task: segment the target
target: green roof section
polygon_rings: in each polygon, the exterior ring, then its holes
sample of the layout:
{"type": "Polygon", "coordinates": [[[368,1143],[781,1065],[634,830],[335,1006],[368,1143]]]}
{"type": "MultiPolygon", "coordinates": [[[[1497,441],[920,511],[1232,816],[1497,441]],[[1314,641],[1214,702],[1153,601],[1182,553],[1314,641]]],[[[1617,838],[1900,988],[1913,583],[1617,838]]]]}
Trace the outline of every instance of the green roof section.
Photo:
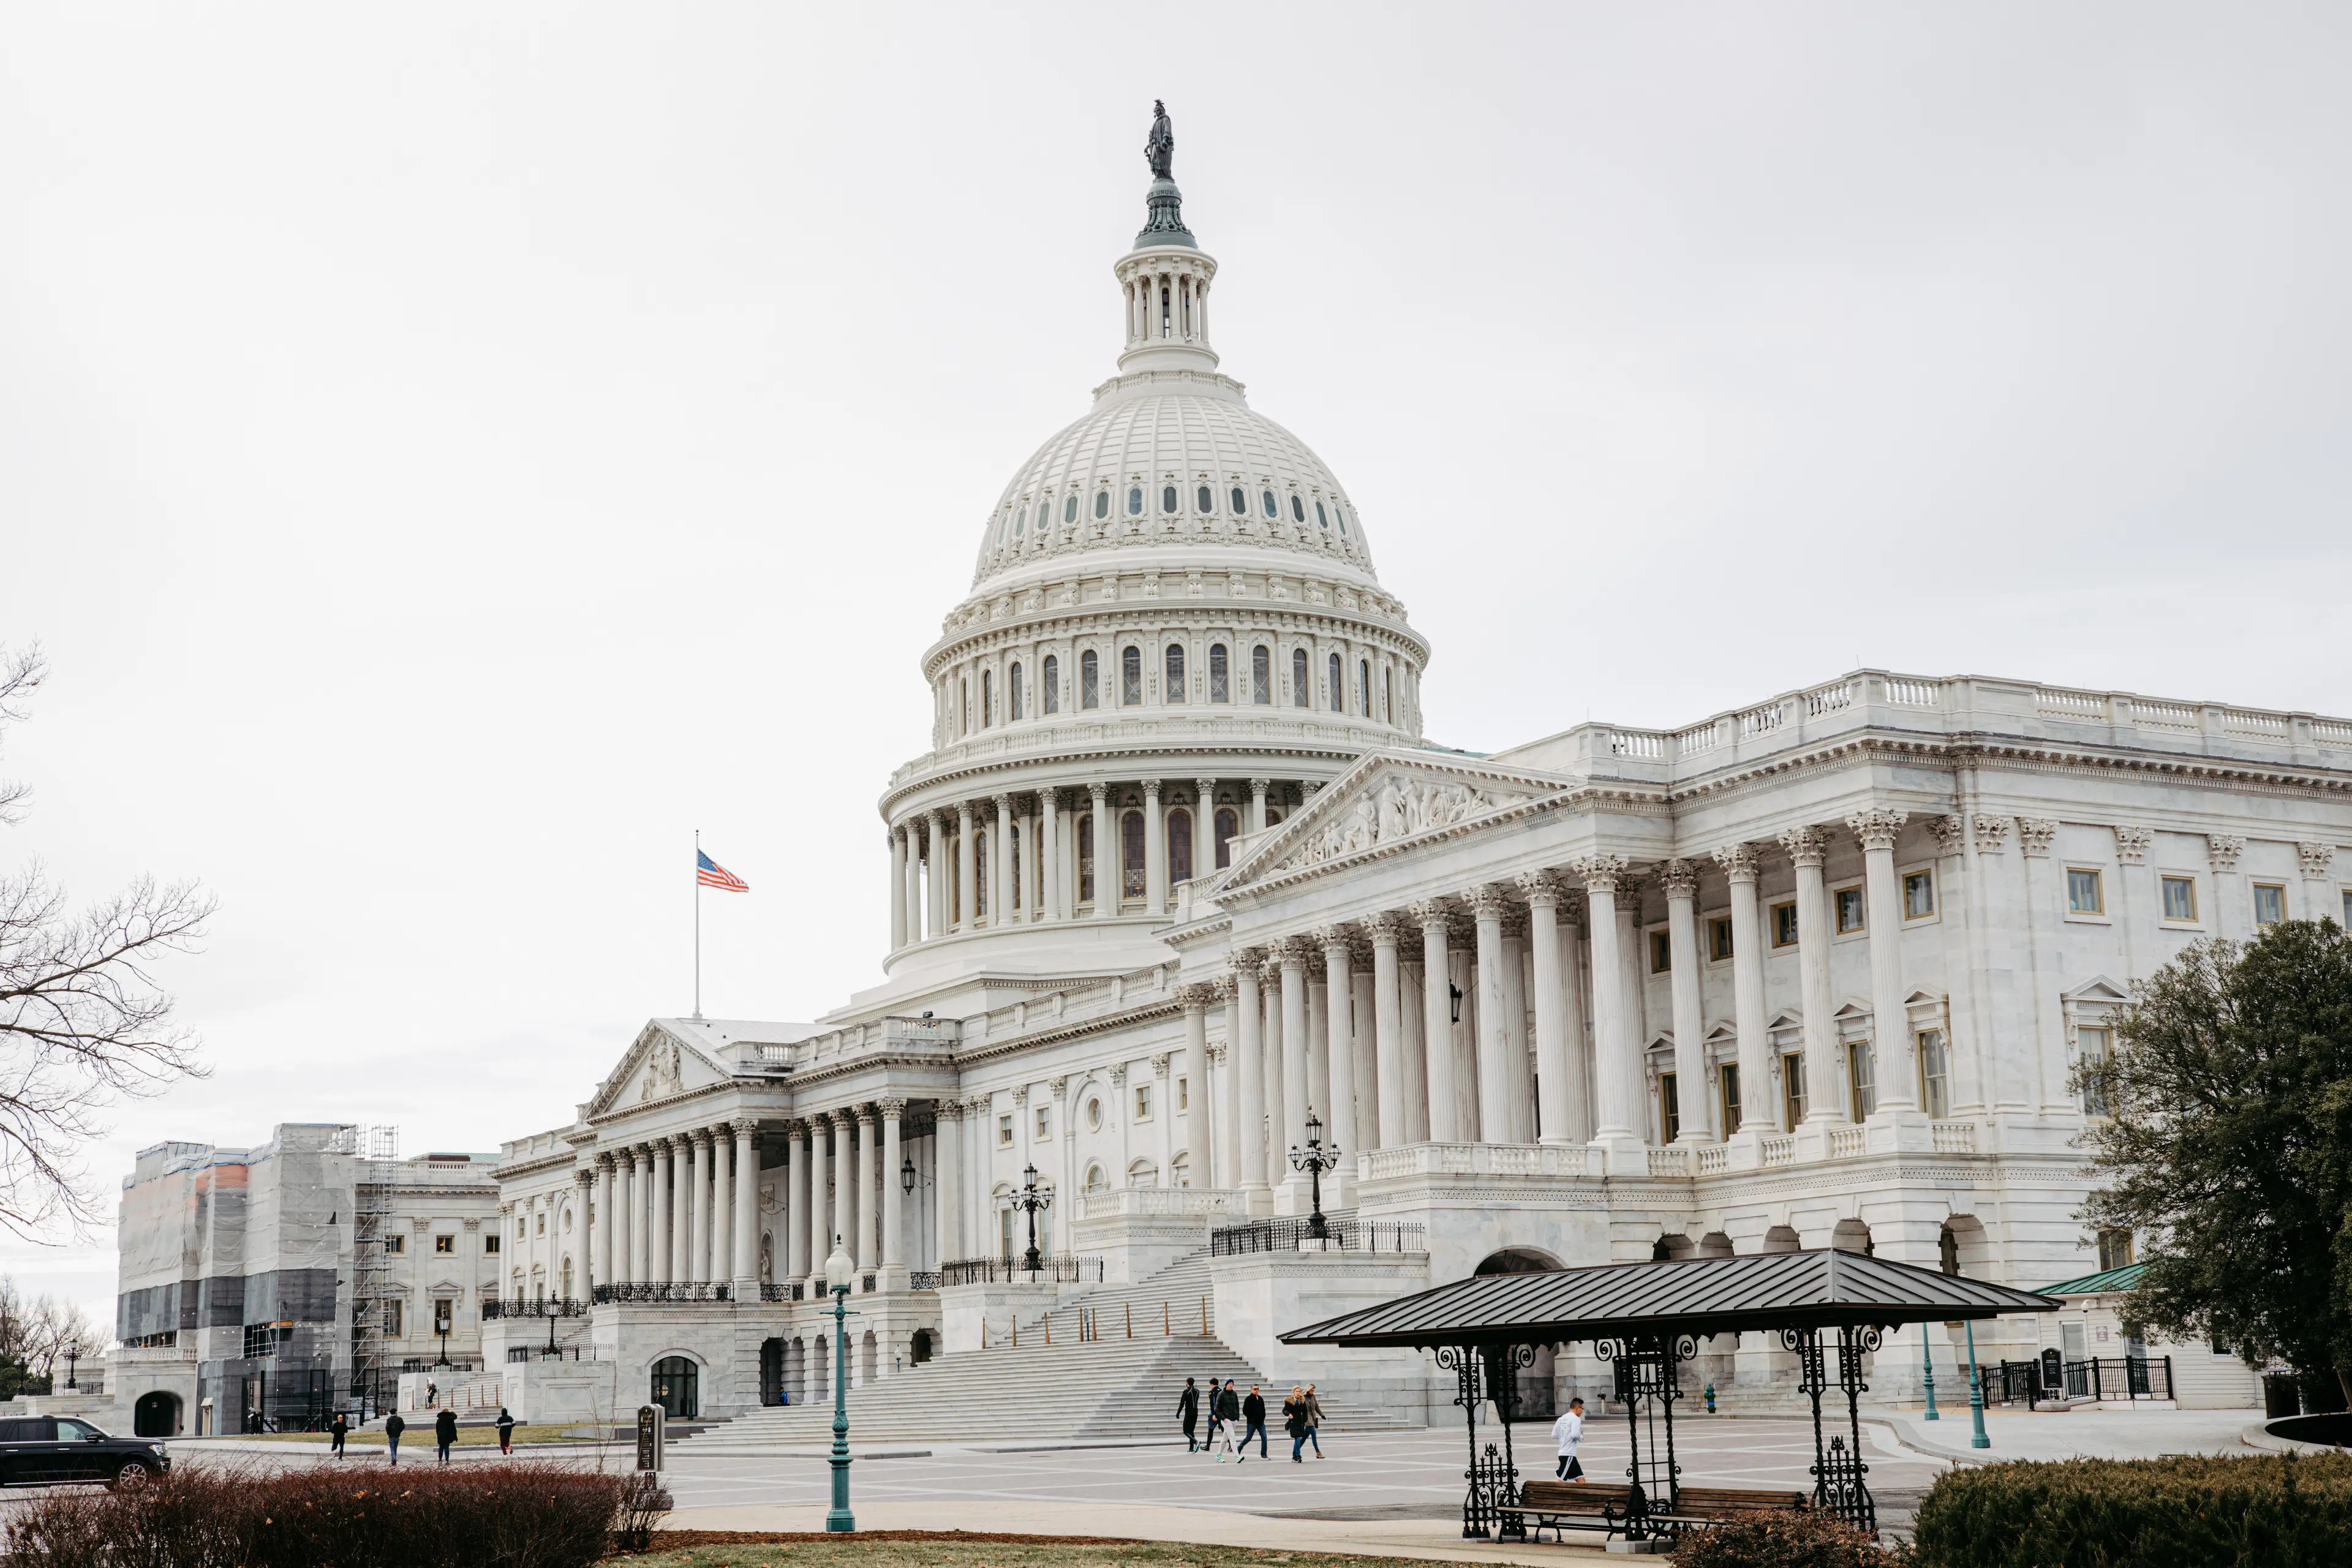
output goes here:
{"type": "Polygon", "coordinates": [[[2146,1263],[2135,1263],[2040,1289],[2039,1294],[2056,1297],[2093,1295],[2125,1292],[2136,1288],[2147,1267],[2146,1263]]]}

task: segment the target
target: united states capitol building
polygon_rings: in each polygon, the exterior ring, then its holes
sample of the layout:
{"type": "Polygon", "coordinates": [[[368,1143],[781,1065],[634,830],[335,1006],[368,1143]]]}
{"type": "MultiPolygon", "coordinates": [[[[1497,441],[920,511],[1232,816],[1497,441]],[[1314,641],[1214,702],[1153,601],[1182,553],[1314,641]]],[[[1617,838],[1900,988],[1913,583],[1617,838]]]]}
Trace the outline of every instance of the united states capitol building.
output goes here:
{"type": "MultiPolygon", "coordinates": [[[[312,1315],[328,1381],[456,1355],[528,1419],[586,1418],[652,1399],[744,1430],[818,1431],[833,1335],[821,1278],[835,1237],[856,1262],[849,1371],[883,1431],[899,1406],[950,1426],[959,1387],[1003,1387],[1053,1353],[1105,1399],[1201,1369],[1321,1385],[1359,1419],[1421,1422],[1453,1394],[1417,1353],[1294,1351],[1279,1331],[1474,1272],[1839,1246],[2031,1289],[2129,1259],[2132,1237],[2086,1236],[2079,1061],[2104,1054],[2128,989],[2191,941],[2352,909],[2352,721],[2209,702],[1869,668],[1655,727],[1586,722],[1479,755],[1430,739],[1421,679],[1433,651],[1374,563],[1381,517],[1227,374],[1213,333],[1220,266],[1190,231],[1157,134],[1145,228],[1111,268],[1119,353],[1085,415],[1043,441],[980,520],[972,584],[919,659],[932,710],[932,747],[891,773],[878,799],[889,938],[882,981],[814,1024],[656,1017],[624,1038],[572,1121],[467,1162],[409,1173],[319,1132],[354,1203],[310,1218],[311,1285],[269,1297],[312,1315]],[[1339,1158],[1319,1188],[1337,1241],[1304,1247],[1315,1182],[1293,1163],[1313,1121],[1339,1158]],[[1045,1268],[1017,1269],[1034,1222],[1045,1268]],[[398,1268],[366,1254],[402,1235],[398,1268]]],[[[289,1335],[256,1345],[250,1322],[152,1293],[268,1269],[145,1235],[195,1204],[153,1199],[149,1183],[196,1184],[268,1152],[171,1144],[126,1182],[123,1300],[142,1302],[144,1358],[118,1384],[226,1411],[289,1335]]],[[[1726,1335],[1701,1360],[1728,1407],[1773,1402],[1786,1357],[1726,1335]]],[[[1873,1399],[1916,1398],[1923,1352],[1956,1393],[1955,1342],[1939,1328],[1892,1336],[1873,1373],[1873,1399]]],[[[1601,1369],[1565,1345],[1528,1371],[1530,1406],[1602,1387],[1601,1369]]],[[[1978,1334],[1986,1357],[2032,1355],[2058,1324],[2021,1321],[1978,1334]]]]}

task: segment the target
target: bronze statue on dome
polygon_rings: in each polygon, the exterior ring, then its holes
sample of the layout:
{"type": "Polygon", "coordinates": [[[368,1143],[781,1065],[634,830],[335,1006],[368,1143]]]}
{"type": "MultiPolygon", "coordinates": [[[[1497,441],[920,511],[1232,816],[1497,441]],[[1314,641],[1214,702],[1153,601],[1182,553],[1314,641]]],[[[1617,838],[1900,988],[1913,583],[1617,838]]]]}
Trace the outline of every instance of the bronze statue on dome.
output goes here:
{"type": "Polygon", "coordinates": [[[1155,100],[1153,122],[1145,147],[1147,160],[1156,179],[1164,181],[1172,179],[1171,169],[1174,142],[1171,125],[1162,101],[1155,100]]]}

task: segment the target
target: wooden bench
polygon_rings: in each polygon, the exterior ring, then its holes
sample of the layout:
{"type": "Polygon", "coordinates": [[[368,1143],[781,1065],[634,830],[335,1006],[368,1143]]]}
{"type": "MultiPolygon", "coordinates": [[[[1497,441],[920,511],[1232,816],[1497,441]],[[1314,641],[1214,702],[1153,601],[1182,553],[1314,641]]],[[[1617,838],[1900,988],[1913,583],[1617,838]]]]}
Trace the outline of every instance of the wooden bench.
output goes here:
{"type": "Polygon", "coordinates": [[[1717,1524],[1750,1513],[1779,1511],[1801,1511],[1811,1508],[1811,1499],[1806,1493],[1795,1490],[1771,1490],[1684,1486],[1679,1488],[1672,1511],[1654,1508],[1653,1518],[1675,1521],[1717,1524]]]}
{"type": "Polygon", "coordinates": [[[1519,1504],[1500,1510],[1505,1532],[1539,1542],[1541,1529],[1551,1528],[1558,1542],[1563,1529],[1596,1530],[1612,1535],[1622,1529],[1631,1494],[1631,1485],[1622,1482],[1531,1480],[1521,1486],[1519,1504]]]}

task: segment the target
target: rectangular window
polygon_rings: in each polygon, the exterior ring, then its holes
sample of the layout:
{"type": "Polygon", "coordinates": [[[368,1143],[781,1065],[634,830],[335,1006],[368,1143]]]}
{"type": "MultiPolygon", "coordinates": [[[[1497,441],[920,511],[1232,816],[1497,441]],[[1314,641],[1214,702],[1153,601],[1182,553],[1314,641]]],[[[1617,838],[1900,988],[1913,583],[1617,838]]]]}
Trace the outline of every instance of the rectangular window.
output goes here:
{"type": "Polygon", "coordinates": [[[1008,1148],[1013,1146],[1014,1141],[1013,1115],[1005,1114],[999,1117],[998,1123],[998,1143],[1000,1147],[1008,1148]]]}
{"type": "Polygon", "coordinates": [[[383,1249],[387,1254],[397,1255],[404,1254],[405,1249],[405,1237],[399,1235],[387,1235],[383,1239],[383,1249]]]}
{"type": "Polygon", "coordinates": [[[1123,706],[1136,706],[1142,702],[1143,685],[1141,654],[1139,648],[1129,647],[1121,652],[1121,700],[1123,706]]]}
{"type": "Polygon", "coordinates": [[[1862,931],[1864,927],[1864,889],[1859,887],[1837,889],[1832,895],[1836,933],[1844,934],[1862,931]]]}
{"type": "Polygon", "coordinates": [[[1083,710],[1093,710],[1100,707],[1100,676],[1098,657],[1096,651],[1090,649],[1083,652],[1080,658],[1080,705],[1083,710]]]}
{"type": "Polygon", "coordinates": [[[1663,1134],[1662,1142],[1670,1144],[1675,1141],[1679,1131],[1679,1114],[1676,1073],[1667,1072],[1660,1075],[1660,1108],[1663,1134]]]}
{"type": "Polygon", "coordinates": [[[2258,927],[2282,923],[2285,919],[2285,888],[2279,884],[2255,883],[2252,889],[2254,922],[2258,927]]]}
{"type": "Polygon", "coordinates": [[[1034,1111],[1034,1136],[1036,1141],[1046,1141],[1050,1136],[1049,1109],[1040,1107],[1034,1111]]]}
{"type": "Polygon", "coordinates": [[[1225,703],[1230,701],[1230,689],[1227,649],[1225,644],[1212,644],[1209,653],[1209,673],[1210,700],[1213,703],[1225,703]]]}
{"type": "Polygon", "coordinates": [[[1176,1110],[1180,1112],[1189,1111],[1189,1081],[1187,1077],[1178,1077],[1175,1081],[1175,1090],[1177,1097],[1176,1110]]]}
{"type": "Polygon", "coordinates": [[[2165,876],[2161,881],[2163,919],[2171,921],[2194,922],[2197,919],[2196,888],[2193,878],[2185,876],[2165,876]]]}
{"type": "Polygon", "coordinates": [[[1257,705],[1270,705],[1272,701],[1270,651],[1265,646],[1261,645],[1255,647],[1252,654],[1252,701],[1257,705]]]}
{"type": "Polygon", "coordinates": [[[436,1253],[444,1255],[454,1254],[456,1250],[456,1237],[452,1235],[437,1235],[434,1237],[436,1253]]]}
{"type": "Polygon", "coordinates": [[[1846,1044],[1851,1120],[1859,1122],[1874,1112],[1875,1108],[1874,1055],[1871,1042],[1855,1041],[1846,1044]]]}
{"type": "Polygon", "coordinates": [[[2103,879],[2099,870],[2070,868],[2066,873],[2070,913],[2080,915],[2104,915],[2103,879]]]}
{"type": "Polygon", "coordinates": [[[1799,939],[1799,926],[1796,905],[1792,900],[1773,905],[1770,911],[1773,933],[1773,943],[1776,948],[1796,946],[1799,939]]]}
{"type": "Polygon", "coordinates": [[[1652,973],[1663,973],[1670,972],[1672,967],[1672,947],[1669,931],[1661,931],[1650,932],[1650,968],[1652,973]]]}
{"type": "Polygon", "coordinates": [[[1904,910],[1906,920],[1914,920],[1934,915],[1935,910],[1934,871],[1925,869],[1904,874],[1902,879],[1904,910]]]}
{"type": "Polygon", "coordinates": [[[1781,1058],[1781,1076],[1785,1124],[1790,1131],[1802,1122],[1806,1115],[1807,1097],[1805,1087],[1804,1062],[1801,1052],[1784,1053],[1781,1058]]]}
{"type": "Polygon", "coordinates": [[[447,1299],[438,1299],[434,1301],[434,1333],[437,1336],[446,1336],[452,1331],[454,1325],[454,1301],[447,1299]]]}
{"type": "Polygon", "coordinates": [[[246,1324],[243,1335],[243,1357],[247,1360],[273,1357],[278,1341],[273,1324],[246,1324]]]}
{"type": "Polygon", "coordinates": [[[1733,922],[1730,917],[1717,917],[1710,920],[1708,924],[1710,957],[1712,961],[1720,962],[1731,959],[1734,954],[1734,942],[1733,922]]]}
{"type": "Polygon", "coordinates": [[[1921,1101],[1927,1116],[1932,1119],[1943,1119],[1950,1114],[1948,1058],[1943,1031],[1938,1028],[1917,1031],[1916,1037],[1921,1083],[1921,1101]]]}
{"type": "Polygon", "coordinates": [[[1738,1065],[1725,1062],[1717,1070],[1721,1121],[1724,1134],[1727,1138],[1738,1131],[1741,1121],[1740,1089],[1738,1065]]]}
{"type": "Polygon", "coordinates": [[[404,1304],[396,1299],[384,1302],[384,1315],[383,1331],[386,1337],[395,1339],[403,1337],[404,1333],[404,1304]]]}
{"type": "Polygon", "coordinates": [[[2348,930],[2352,930],[2352,889],[2347,889],[2342,892],[2343,919],[2341,923],[2348,930]]]}
{"type": "Polygon", "coordinates": [[[1150,1121],[1152,1115],[1151,1085],[1138,1085],[1135,1089],[1135,1120],[1139,1121],[1150,1121]]]}
{"type": "Polygon", "coordinates": [[[2112,1031],[2105,1026],[2085,1026],[2077,1030],[2078,1050],[2085,1073],[2082,1095],[2083,1109],[2085,1115],[2103,1116],[2108,1114],[2108,1098],[2105,1076],[2112,1064],[2112,1031]]]}
{"type": "Polygon", "coordinates": [[[1045,714],[1051,715],[1059,712],[1059,671],[1058,656],[1048,655],[1043,662],[1042,681],[1042,708],[1045,714]]]}
{"type": "Polygon", "coordinates": [[[501,1251],[502,1238],[499,1233],[492,1232],[484,1236],[484,1251],[486,1255],[497,1255],[501,1251]]]}
{"type": "Polygon", "coordinates": [[[543,1237],[546,1233],[547,1215],[543,1213],[535,1215],[535,1231],[537,1235],[543,1237]]]}
{"type": "Polygon", "coordinates": [[[1081,906],[1092,905],[1096,895],[1096,858],[1094,838],[1095,816],[1090,812],[1080,816],[1076,826],[1076,856],[1078,869],[1077,899],[1081,906]]]}
{"type": "Polygon", "coordinates": [[[2097,1237],[2099,1265],[2102,1271],[2125,1268],[2135,1262],[2132,1233],[2124,1229],[2101,1230],[2097,1237]]]}

